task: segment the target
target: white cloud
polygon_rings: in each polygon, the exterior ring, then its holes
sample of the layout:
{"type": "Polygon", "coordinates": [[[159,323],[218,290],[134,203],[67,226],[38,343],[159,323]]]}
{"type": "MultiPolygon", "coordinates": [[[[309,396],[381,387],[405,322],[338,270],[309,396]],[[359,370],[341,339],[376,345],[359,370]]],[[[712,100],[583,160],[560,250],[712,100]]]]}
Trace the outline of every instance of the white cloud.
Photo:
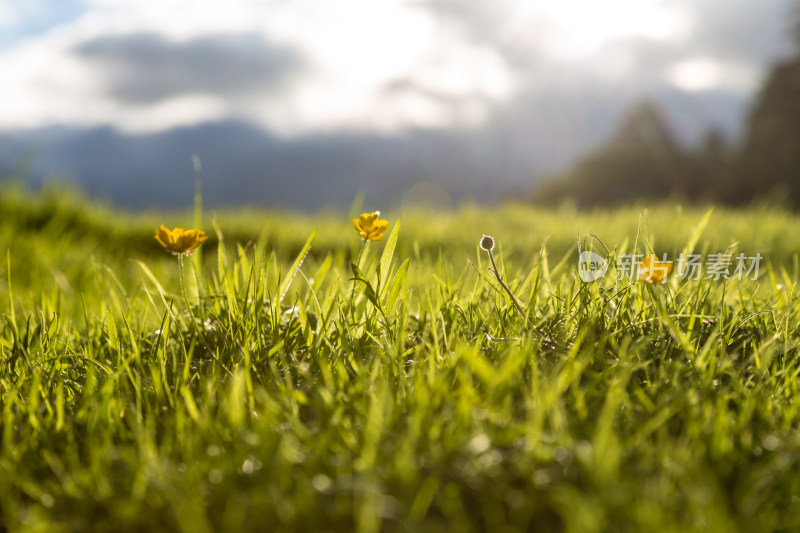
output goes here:
{"type": "Polygon", "coordinates": [[[89,0],[90,10],[76,21],[0,54],[0,83],[9,97],[0,102],[4,128],[27,128],[58,122],[87,125],[110,124],[127,131],[153,131],[194,122],[231,117],[254,119],[279,133],[293,134],[332,128],[371,128],[383,130],[422,125],[431,126],[450,124],[454,119],[472,123],[482,115],[474,109],[511,96],[514,78],[500,56],[493,50],[471,45],[455,29],[439,27],[430,13],[411,4],[394,1],[362,0],[270,2],[258,1],[227,2],[222,10],[218,1],[152,0],[89,0]],[[101,37],[130,35],[147,32],[176,43],[204,37],[237,33],[258,33],[271,43],[296,50],[306,63],[302,73],[280,93],[262,97],[221,99],[205,94],[186,95],[149,104],[133,105],[116,101],[106,92],[112,73],[74,52],[80,45],[101,37]],[[386,87],[400,81],[418,90],[404,94],[384,92],[386,87]],[[453,102],[464,100],[464,110],[453,102]]]}
{"type": "Polygon", "coordinates": [[[550,55],[567,59],[577,59],[590,57],[604,44],[612,40],[633,37],[641,37],[653,40],[673,40],[683,38],[688,20],[688,14],[678,6],[666,4],[659,0],[606,0],[602,2],[591,2],[584,0],[563,0],[559,3],[544,5],[542,16],[548,21],[549,31],[544,44],[550,55]]]}
{"type": "Polygon", "coordinates": [[[0,1],[0,28],[13,26],[17,21],[17,13],[8,1],[0,1]]]}
{"type": "MultiPolygon", "coordinates": [[[[284,113],[279,128],[284,131],[302,130],[307,123],[323,129],[370,127],[381,130],[390,130],[410,126],[433,126],[474,122],[475,113],[453,108],[476,106],[474,100],[501,101],[512,94],[513,76],[503,60],[494,50],[472,45],[454,28],[438,24],[430,12],[404,2],[384,2],[373,0],[353,0],[345,2],[294,2],[276,11],[264,25],[265,34],[277,42],[293,47],[314,63],[311,72],[287,92],[285,103],[292,112],[284,113]],[[386,88],[398,82],[410,89],[386,92],[386,88]],[[442,96],[451,100],[443,103],[442,96]]],[[[270,102],[258,106],[265,121],[278,114],[270,102]]]]}
{"type": "MultiPolygon", "coordinates": [[[[660,61],[658,65],[642,65],[636,49],[608,52],[607,44],[642,38],[660,50],[693,46],[685,42],[690,31],[702,35],[702,25],[714,22],[695,18],[688,0],[665,2],[661,0],[564,0],[548,3],[531,0],[491,1],[491,8],[508,11],[496,20],[478,21],[479,28],[498,30],[504,43],[478,38],[466,25],[440,15],[427,3],[396,0],[229,0],[223,3],[218,0],[84,0],[88,10],[75,20],[0,52],[0,82],[5,98],[0,101],[1,128],[30,128],[56,123],[115,126],[128,131],[154,131],[195,122],[233,118],[251,119],[279,134],[290,135],[334,129],[371,129],[387,132],[408,127],[475,126],[490,118],[494,107],[513,100],[519,91],[554,90],[560,84],[585,84],[592,81],[613,85],[644,76],[688,90],[725,87],[751,91],[757,81],[757,66],[708,54],[684,53],[660,61]],[[297,52],[303,67],[270,92],[240,91],[234,95],[216,91],[166,94],[150,100],[125,101],[112,92],[122,61],[110,66],[75,51],[96,39],[146,34],[157,36],[160,43],[188,43],[208,37],[245,34],[261,36],[268,44],[297,52]],[[520,68],[519,56],[539,56],[538,67],[520,68]],[[511,42],[517,58],[506,55],[511,42]]],[[[17,14],[8,0],[0,0],[0,26],[13,24],[17,14]]]]}

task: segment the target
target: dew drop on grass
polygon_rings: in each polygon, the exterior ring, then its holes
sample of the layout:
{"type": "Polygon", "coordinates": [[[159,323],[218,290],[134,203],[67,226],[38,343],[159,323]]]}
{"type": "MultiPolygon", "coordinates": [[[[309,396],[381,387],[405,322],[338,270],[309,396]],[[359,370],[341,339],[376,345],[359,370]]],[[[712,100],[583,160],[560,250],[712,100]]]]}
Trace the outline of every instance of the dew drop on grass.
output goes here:
{"type": "Polygon", "coordinates": [[[499,464],[503,461],[503,456],[499,451],[495,450],[490,450],[483,454],[478,461],[479,464],[482,469],[487,470],[499,464]]]}
{"type": "Polygon", "coordinates": [[[389,495],[385,495],[381,497],[378,508],[379,508],[378,514],[382,518],[387,519],[391,519],[395,517],[397,513],[399,506],[397,499],[389,495]]]}
{"type": "Polygon", "coordinates": [[[246,474],[250,474],[261,469],[264,464],[253,456],[248,456],[243,463],[241,467],[242,473],[246,474]]]}
{"type": "Polygon", "coordinates": [[[323,474],[319,473],[314,475],[311,481],[313,486],[317,491],[325,493],[329,491],[332,486],[332,482],[330,478],[323,474]]]}
{"type": "Polygon", "coordinates": [[[214,469],[208,472],[208,481],[213,484],[217,484],[221,482],[223,479],[223,475],[221,471],[217,469],[214,469]]]}
{"type": "Polygon", "coordinates": [[[477,435],[471,439],[468,445],[468,449],[474,454],[477,455],[482,453],[486,451],[490,447],[491,443],[489,438],[486,434],[480,433],[482,434],[477,435]]]}
{"type": "Polygon", "coordinates": [[[534,472],[532,476],[532,480],[535,486],[541,488],[546,486],[551,482],[550,475],[547,470],[543,469],[539,469],[534,472]]]}
{"type": "Polygon", "coordinates": [[[505,500],[509,507],[516,509],[522,508],[526,503],[527,499],[525,493],[519,490],[510,489],[507,494],[505,500]]]}
{"type": "Polygon", "coordinates": [[[553,450],[553,457],[558,463],[563,464],[567,463],[571,461],[572,457],[569,451],[563,447],[559,446],[553,450]]]}
{"type": "Polygon", "coordinates": [[[763,444],[764,449],[768,451],[773,451],[777,449],[780,444],[780,442],[778,438],[772,435],[769,435],[764,438],[762,445],[763,444]]]}
{"type": "Polygon", "coordinates": [[[41,496],[40,500],[43,506],[44,506],[48,508],[54,507],[53,506],[55,502],[54,498],[50,495],[45,493],[41,496]]]}

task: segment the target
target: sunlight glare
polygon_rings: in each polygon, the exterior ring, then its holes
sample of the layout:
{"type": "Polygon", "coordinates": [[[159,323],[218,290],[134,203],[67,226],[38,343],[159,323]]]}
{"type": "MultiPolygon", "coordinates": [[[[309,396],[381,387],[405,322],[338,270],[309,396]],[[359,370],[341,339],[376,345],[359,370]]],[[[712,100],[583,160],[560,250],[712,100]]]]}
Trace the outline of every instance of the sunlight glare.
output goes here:
{"type": "Polygon", "coordinates": [[[698,91],[707,89],[716,85],[720,80],[720,69],[717,63],[703,59],[694,59],[677,64],[669,73],[669,78],[672,83],[678,87],[687,91],[698,91]]]}
{"type": "MultiPolygon", "coordinates": [[[[527,0],[515,17],[530,20],[546,21],[547,34],[543,40],[543,46],[549,55],[565,59],[582,58],[591,55],[604,45],[615,40],[636,37],[657,40],[679,37],[689,24],[685,13],[667,5],[661,0],[608,0],[601,2],[590,0],[563,0],[559,2],[546,4],[527,0]]],[[[513,22],[516,31],[520,31],[522,25],[520,20],[513,22]]]]}

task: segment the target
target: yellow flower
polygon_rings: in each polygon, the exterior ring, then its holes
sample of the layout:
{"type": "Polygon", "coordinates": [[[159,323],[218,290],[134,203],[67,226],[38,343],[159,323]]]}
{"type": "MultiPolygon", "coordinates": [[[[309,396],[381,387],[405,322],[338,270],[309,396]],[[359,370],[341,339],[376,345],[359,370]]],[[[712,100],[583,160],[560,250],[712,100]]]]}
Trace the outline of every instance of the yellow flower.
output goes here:
{"type": "Polygon", "coordinates": [[[361,214],[359,218],[353,219],[352,222],[355,229],[362,238],[374,241],[379,241],[384,239],[384,233],[388,227],[388,221],[379,218],[380,212],[377,211],[372,213],[367,213],[361,214]]]}
{"type": "Polygon", "coordinates": [[[672,270],[672,261],[659,261],[655,255],[647,256],[639,265],[638,270],[638,280],[644,282],[651,284],[663,283],[666,279],[672,270]]]}
{"type": "Polygon", "coordinates": [[[203,231],[195,229],[186,230],[179,227],[170,230],[161,224],[156,230],[155,238],[164,248],[176,255],[181,254],[189,255],[198,247],[207,240],[207,236],[203,231]]]}

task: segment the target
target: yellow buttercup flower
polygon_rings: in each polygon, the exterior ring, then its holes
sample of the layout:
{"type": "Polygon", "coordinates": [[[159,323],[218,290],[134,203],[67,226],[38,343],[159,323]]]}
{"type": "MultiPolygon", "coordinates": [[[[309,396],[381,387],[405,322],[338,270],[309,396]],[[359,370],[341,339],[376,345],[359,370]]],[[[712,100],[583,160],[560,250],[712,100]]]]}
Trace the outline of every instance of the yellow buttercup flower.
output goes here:
{"type": "Polygon", "coordinates": [[[659,261],[655,255],[652,255],[645,258],[639,266],[638,269],[638,280],[644,282],[651,284],[663,283],[667,278],[671,271],[673,266],[671,261],[659,261]]]}
{"type": "Polygon", "coordinates": [[[376,212],[360,214],[360,217],[352,220],[354,228],[363,239],[373,241],[379,241],[384,239],[384,233],[388,227],[388,221],[379,218],[381,212],[375,211],[376,212]]]}
{"type": "Polygon", "coordinates": [[[198,247],[207,240],[207,236],[203,231],[195,229],[186,230],[179,227],[170,230],[161,224],[156,230],[155,238],[164,248],[176,255],[182,254],[189,255],[198,247]]]}

